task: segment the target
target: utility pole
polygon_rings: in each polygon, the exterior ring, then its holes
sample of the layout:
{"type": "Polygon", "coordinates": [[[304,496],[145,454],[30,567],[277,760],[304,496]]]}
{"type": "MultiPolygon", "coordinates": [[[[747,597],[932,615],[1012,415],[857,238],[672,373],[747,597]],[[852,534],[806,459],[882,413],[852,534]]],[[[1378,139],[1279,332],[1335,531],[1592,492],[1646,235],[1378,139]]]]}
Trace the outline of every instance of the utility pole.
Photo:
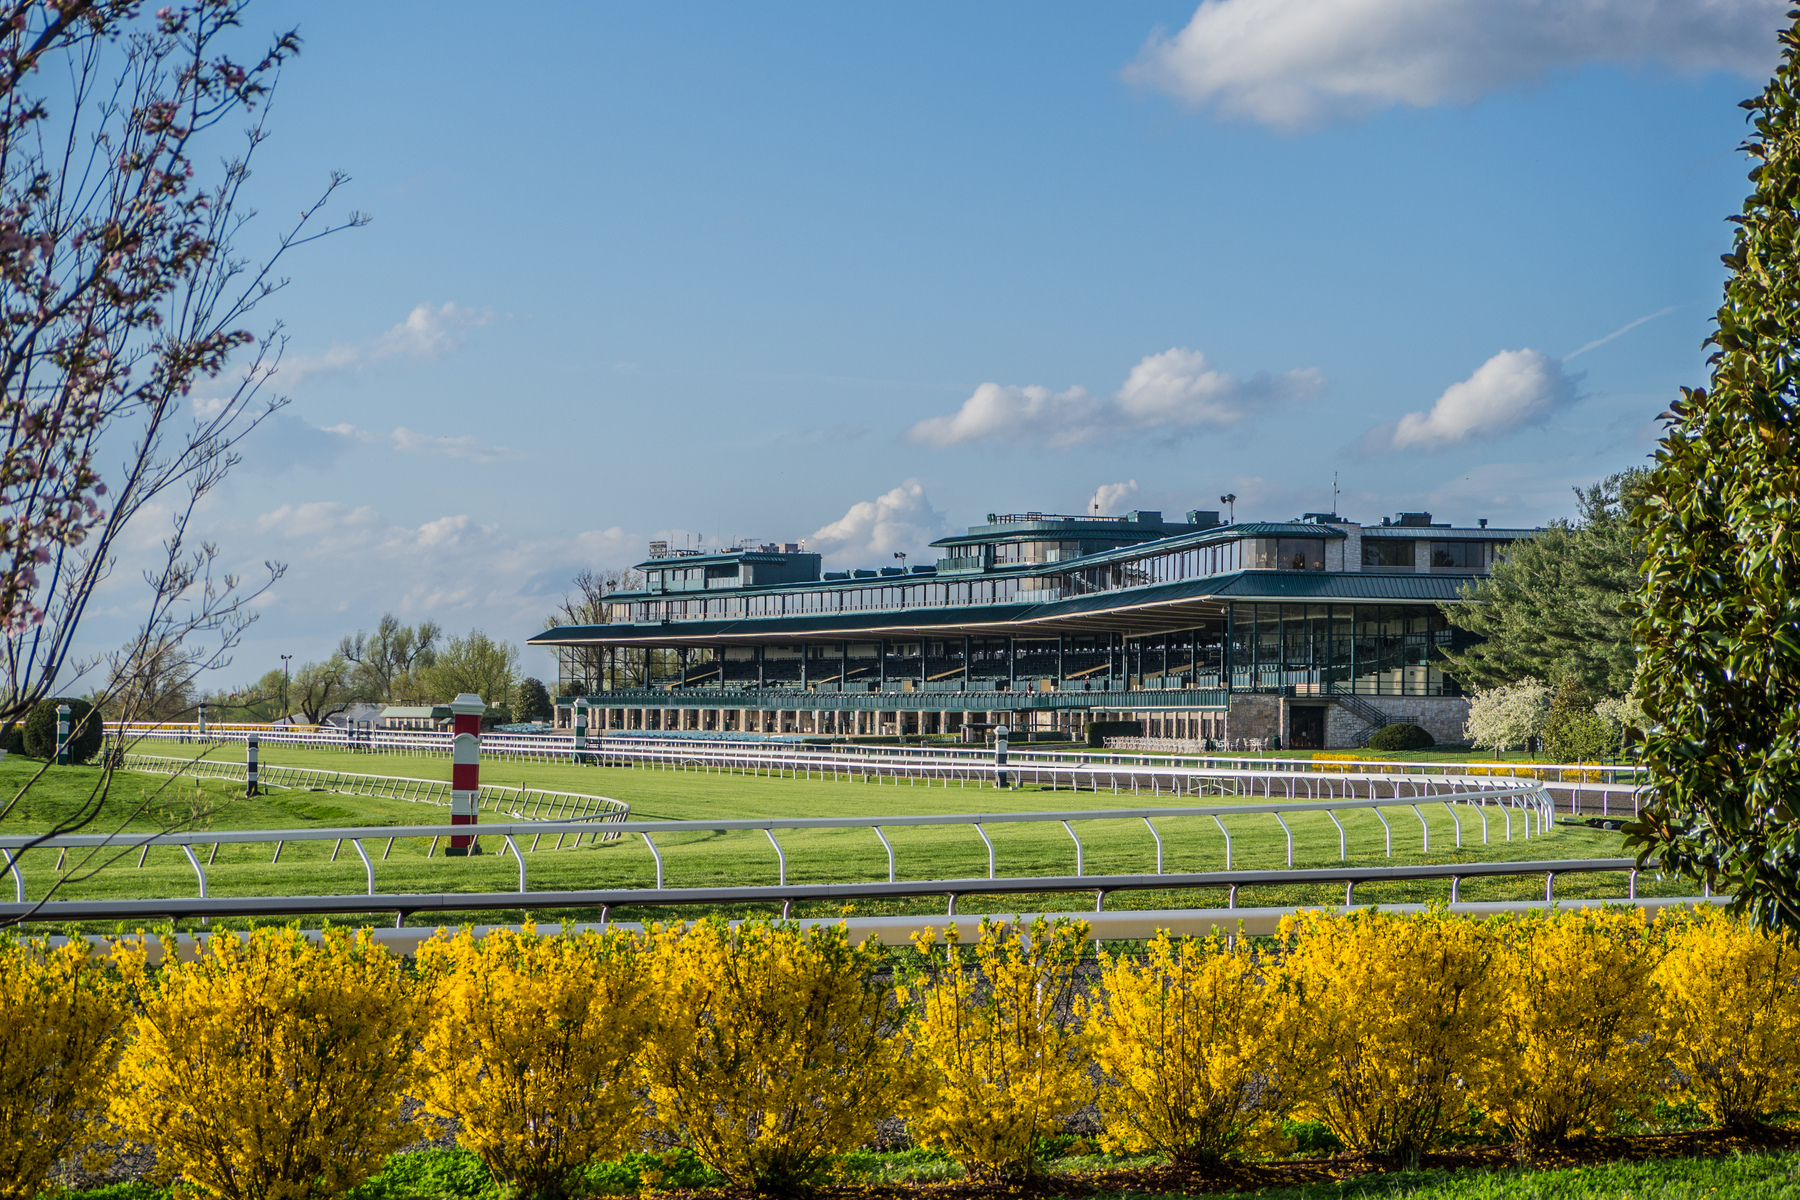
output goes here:
{"type": "Polygon", "coordinates": [[[1220,496],[1220,502],[1226,505],[1228,509],[1228,523],[1235,524],[1235,515],[1234,508],[1236,497],[1234,493],[1220,496]]]}

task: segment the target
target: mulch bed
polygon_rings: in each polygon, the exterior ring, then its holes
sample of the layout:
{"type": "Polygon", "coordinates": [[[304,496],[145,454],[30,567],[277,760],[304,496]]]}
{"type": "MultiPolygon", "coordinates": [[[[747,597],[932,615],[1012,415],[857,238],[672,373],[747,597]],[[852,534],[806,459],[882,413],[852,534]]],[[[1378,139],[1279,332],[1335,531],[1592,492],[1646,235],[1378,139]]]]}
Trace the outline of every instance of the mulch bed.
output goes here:
{"type": "MultiPolygon", "coordinates": [[[[940,1182],[882,1185],[850,1184],[819,1187],[811,1194],[818,1200],[1047,1200],[1122,1193],[1203,1195],[1336,1182],[1398,1169],[1396,1163],[1363,1155],[1344,1154],[1329,1157],[1251,1162],[1225,1162],[1206,1168],[1159,1166],[1040,1176],[1031,1180],[1005,1184],[966,1179],[940,1182]]],[[[1511,1145],[1480,1146],[1424,1155],[1421,1169],[1487,1171],[1512,1168],[1555,1169],[1625,1161],[1709,1157],[1800,1148],[1800,1129],[1766,1127],[1738,1132],[1707,1130],[1665,1134],[1587,1138],[1550,1152],[1521,1159],[1511,1145]]],[[[732,1189],[659,1191],[658,1196],[690,1200],[751,1200],[752,1194],[732,1189]]]]}
{"type": "MultiPolygon", "coordinates": [[[[1363,1155],[1343,1154],[1336,1156],[1275,1161],[1227,1162],[1200,1168],[1171,1165],[1048,1175],[1011,1184],[969,1179],[897,1184],[844,1184],[819,1186],[809,1194],[816,1200],[1050,1200],[1119,1193],[1204,1195],[1335,1182],[1395,1170],[1399,1164],[1363,1155]]],[[[1521,1159],[1510,1145],[1483,1145],[1424,1155],[1422,1169],[1488,1171],[1520,1167],[1548,1169],[1672,1158],[1695,1158],[1800,1149],[1800,1128],[1770,1126],[1734,1132],[1714,1130],[1583,1139],[1556,1150],[1521,1159]]],[[[92,1177],[75,1170],[64,1176],[65,1182],[78,1187],[141,1178],[155,1160],[143,1147],[118,1146],[127,1152],[108,1170],[92,1177]]],[[[752,1200],[754,1194],[734,1189],[673,1189],[654,1193],[670,1200],[752,1200]]],[[[453,1133],[412,1148],[451,1144],[453,1133]]]]}

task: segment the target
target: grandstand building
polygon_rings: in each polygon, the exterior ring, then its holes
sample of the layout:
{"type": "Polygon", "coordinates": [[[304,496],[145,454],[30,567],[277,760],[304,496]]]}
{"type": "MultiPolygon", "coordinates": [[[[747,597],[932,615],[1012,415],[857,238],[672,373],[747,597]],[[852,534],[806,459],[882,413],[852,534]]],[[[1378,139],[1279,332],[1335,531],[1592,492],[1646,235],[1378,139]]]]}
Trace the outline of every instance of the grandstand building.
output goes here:
{"type": "Polygon", "coordinates": [[[531,640],[559,651],[558,726],[570,727],[574,699],[587,697],[593,729],[832,735],[961,734],[973,740],[999,724],[1038,735],[1079,734],[1088,720],[1140,720],[1148,737],[1229,742],[1277,737],[1289,748],[1356,746],[1383,723],[1402,720],[1422,725],[1441,741],[1460,741],[1468,703],[1438,665],[1442,651],[1462,646],[1470,635],[1449,626],[1439,608],[1531,529],[1457,528],[1414,512],[1372,526],[1320,512],[1282,523],[1222,523],[1215,511],[1189,511],[1181,522],[1141,510],[1117,517],[993,514],[965,534],[940,540],[936,565],[822,573],[820,556],[796,544],[765,544],[704,553],[653,544],[638,589],[604,597],[604,623],[553,628],[531,640]]]}

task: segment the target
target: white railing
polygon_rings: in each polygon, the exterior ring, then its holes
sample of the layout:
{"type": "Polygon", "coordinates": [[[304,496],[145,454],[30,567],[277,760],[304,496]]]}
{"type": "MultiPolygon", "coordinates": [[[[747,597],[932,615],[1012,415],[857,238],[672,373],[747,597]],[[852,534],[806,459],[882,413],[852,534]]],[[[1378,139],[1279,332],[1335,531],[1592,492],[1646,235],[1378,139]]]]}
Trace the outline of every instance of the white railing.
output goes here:
{"type": "Polygon", "coordinates": [[[514,836],[532,835],[527,853],[536,852],[544,836],[558,834],[557,850],[568,836],[607,839],[634,833],[641,837],[655,865],[655,888],[664,888],[664,858],[652,835],[744,831],[763,831],[776,855],[778,886],[787,886],[787,855],[776,834],[783,830],[870,829],[886,850],[889,884],[899,883],[895,850],[883,829],[950,825],[970,827],[987,849],[987,880],[999,880],[996,849],[986,826],[1059,823],[1074,843],[1075,879],[1085,875],[1085,845],[1072,822],[1141,821],[1155,845],[1157,877],[1164,874],[1164,844],[1153,818],[1210,818],[1222,838],[1226,872],[1233,870],[1233,838],[1221,817],[1271,816],[1285,834],[1287,866],[1293,868],[1294,839],[1287,817],[1323,811],[1339,833],[1340,862],[1348,862],[1348,835],[1338,813],[1370,810],[1383,825],[1386,856],[1393,856],[1394,830],[1382,809],[1408,808],[1420,824],[1421,852],[1430,851],[1430,827],[1420,806],[1441,804],[1453,821],[1455,846],[1463,846],[1463,822],[1454,804],[1480,819],[1484,844],[1491,838],[1489,807],[1503,819],[1505,840],[1513,840],[1515,813],[1524,839],[1553,830],[1548,801],[1539,791],[1510,789],[1407,801],[1347,799],[1313,802],[1037,812],[863,817],[765,818],[682,821],[631,821],[616,813],[599,819],[498,822],[485,825],[452,825],[96,834],[56,836],[10,835],[0,839],[20,904],[27,903],[26,886],[18,864],[24,853],[57,850],[59,869],[68,849],[138,851],[140,868],[151,847],[179,847],[198,876],[202,897],[207,896],[207,875],[193,848],[210,845],[209,865],[222,845],[274,844],[270,865],[276,864],[287,842],[335,841],[332,862],[348,840],[368,870],[368,895],[375,895],[374,867],[361,843],[385,839],[384,861],[398,838],[432,838],[429,858],[442,836],[499,837],[518,860],[519,891],[526,891],[526,866],[514,836]]]}
{"type": "MultiPolygon", "coordinates": [[[[449,807],[452,788],[446,781],[354,773],[329,769],[303,768],[259,762],[259,787],[275,787],[384,798],[449,807]]],[[[630,811],[627,802],[601,796],[490,784],[481,786],[477,794],[477,810],[508,814],[524,820],[586,820],[607,823],[627,820],[630,811]]],[[[127,753],[119,764],[125,769],[159,774],[240,780],[247,779],[247,763],[205,758],[191,759],[127,753]]]]}

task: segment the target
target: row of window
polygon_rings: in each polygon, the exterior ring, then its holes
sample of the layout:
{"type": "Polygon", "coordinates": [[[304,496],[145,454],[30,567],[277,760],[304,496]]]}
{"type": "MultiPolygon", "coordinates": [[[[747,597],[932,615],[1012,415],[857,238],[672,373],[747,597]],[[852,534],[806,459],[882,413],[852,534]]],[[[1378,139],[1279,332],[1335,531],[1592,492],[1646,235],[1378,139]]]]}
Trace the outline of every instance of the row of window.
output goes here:
{"type": "MultiPolygon", "coordinates": [[[[1428,560],[1432,569],[1481,571],[1487,569],[1493,559],[1488,543],[1475,541],[1437,541],[1429,543],[1428,560]]],[[[1407,570],[1416,569],[1416,542],[1409,540],[1378,538],[1364,538],[1362,542],[1364,567],[1407,570]]]]}
{"type": "Polygon", "coordinates": [[[1227,620],[1165,635],[1128,639],[1105,635],[1067,636],[1061,639],[948,638],[919,641],[820,642],[722,648],[566,647],[559,653],[564,692],[654,686],[792,687],[861,690],[872,687],[954,691],[968,685],[981,691],[1003,683],[1026,687],[1045,680],[1059,687],[1125,686],[1133,689],[1230,687],[1242,691],[1291,689],[1301,694],[1351,693],[1409,695],[1457,694],[1457,683],[1441,674],[1441,653],[1463,648],[1473,636],[1449,626],[1439,610],[1391,605],[1236,604],[1227,620]]]}

